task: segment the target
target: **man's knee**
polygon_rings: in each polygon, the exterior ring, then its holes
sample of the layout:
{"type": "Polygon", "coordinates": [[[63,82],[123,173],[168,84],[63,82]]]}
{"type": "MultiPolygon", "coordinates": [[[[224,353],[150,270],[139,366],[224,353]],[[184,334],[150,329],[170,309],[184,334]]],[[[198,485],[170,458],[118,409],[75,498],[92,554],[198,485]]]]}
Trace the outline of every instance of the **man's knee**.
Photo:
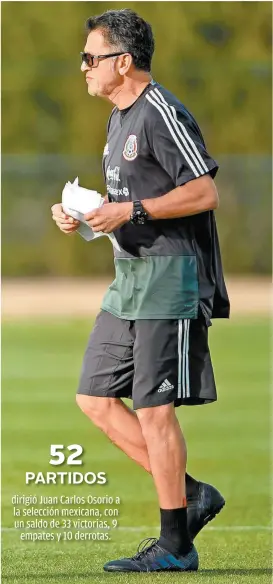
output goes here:
{"type": "Polygon", "coordinates": [[[76,394],[76,403],[80,408],[96,425],[102,429],[105,429],[109,416],[116,404],[119,400],[112,398],[91,396],[80,394],[76,394]]]}
{"type": "Polygon", "coordinates": [[[136,411],[137,415],[139,421],[143,432],[149,431],[153,428],[161,429],[170,423],[175,422],[176,418],[174,408],[174,403],[165,405],[152,407],[150,408],[141,408],[136,411]]]}

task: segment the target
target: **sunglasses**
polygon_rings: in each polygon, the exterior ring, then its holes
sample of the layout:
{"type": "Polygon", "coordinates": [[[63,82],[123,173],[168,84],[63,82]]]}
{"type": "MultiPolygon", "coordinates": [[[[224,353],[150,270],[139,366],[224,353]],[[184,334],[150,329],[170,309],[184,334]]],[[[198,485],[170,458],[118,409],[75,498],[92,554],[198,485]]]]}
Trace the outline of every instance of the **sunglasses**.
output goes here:
{"type": "Polygon", "coordinates": [[[108,54],[100,55],[91,55],[90,53],[80,52],[82,63],[84,63],[90,68],[95,66],[97,67],[99,63],[99,60],[101,60],[116,56],[120,56],[120,55],[124,54],[124,52],[120,52],[108,54]],[[94,59],[98,59],[98,63],[94,66],[94,59]]]}

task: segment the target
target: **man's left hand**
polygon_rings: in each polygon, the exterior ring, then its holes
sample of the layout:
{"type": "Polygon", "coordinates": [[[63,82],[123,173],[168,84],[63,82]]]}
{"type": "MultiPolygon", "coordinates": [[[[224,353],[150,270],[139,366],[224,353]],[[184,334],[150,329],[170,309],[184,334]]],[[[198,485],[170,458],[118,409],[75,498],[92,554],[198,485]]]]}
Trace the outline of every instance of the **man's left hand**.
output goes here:
{"type": "Polygon", "coordinates": [[[88,213],[84,215],[84,218],[87,222],[94,232],[99,232],[110,233],[124,224],[130,220],[130,216],[132,212],[133,208],[133,204],[130,202],[125,202],[121,203],[113,203],[105,204],[100,208],[88,213]]]}

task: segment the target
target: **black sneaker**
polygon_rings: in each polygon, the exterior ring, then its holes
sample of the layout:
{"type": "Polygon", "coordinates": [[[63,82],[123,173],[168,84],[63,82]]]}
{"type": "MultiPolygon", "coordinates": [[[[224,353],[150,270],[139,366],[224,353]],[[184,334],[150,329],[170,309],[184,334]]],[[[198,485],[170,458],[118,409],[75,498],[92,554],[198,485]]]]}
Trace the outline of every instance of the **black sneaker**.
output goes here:
{"type": "Polygon", "coordinates": [[[104,565],[104,570],[107,571],[130,572],[143,572],[166,571],[196,571],[198,568],[198,554],[196,549],[193,544],[187,555],[181,556],[174,555],[160,546],[157,539],[153,538],[147,538],[140,543],[137,554],[130,558],[125,558],[118,560],[111,561],[104,565]]]}
{"type": "Polygon", "coordinates": [[[187,500],[187,507],[188,529],[190,537],[193,540],[205,525],[217,515],[225,505],[225,500],[216,488],[208,484],[199,481],[198,494],[196,498],[187,500]]]}

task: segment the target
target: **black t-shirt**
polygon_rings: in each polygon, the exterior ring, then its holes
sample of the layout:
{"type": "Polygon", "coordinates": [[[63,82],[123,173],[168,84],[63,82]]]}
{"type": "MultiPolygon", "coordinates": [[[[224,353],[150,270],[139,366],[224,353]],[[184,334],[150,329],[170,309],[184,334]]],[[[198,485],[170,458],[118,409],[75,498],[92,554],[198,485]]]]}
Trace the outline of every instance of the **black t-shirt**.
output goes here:
{"type": "MultiPolygon", "coordinates": [[[[115,252],[116,278],[105,296],[102,307],[123,318],[197,318],[200,308],[208,319],[212,316],[228,316],[229,306],[224,284],[215,221],[213,211],[177,219],[149,220],[145,225],[136,226],[128,222],[114,232],[121,249],[115,252]],[[216,291],[219,286],[221,290],[220,299],[216,307],[214,303],[216,291]],[[213,264],[217,266],[217,274],[214,273],[213,264]]],[[[133,104],[124,110],[113,109],[108,124],[108,134],[103,159],[103,168],[107,191],[110,201],[120,202],[154,198],[165,194],[177,187],[208,173],[214,178],[218,169],[217,163],[209,156],[200,130],[194,118],[179,100],[156,82],[152,81],[133,104]]]]}

